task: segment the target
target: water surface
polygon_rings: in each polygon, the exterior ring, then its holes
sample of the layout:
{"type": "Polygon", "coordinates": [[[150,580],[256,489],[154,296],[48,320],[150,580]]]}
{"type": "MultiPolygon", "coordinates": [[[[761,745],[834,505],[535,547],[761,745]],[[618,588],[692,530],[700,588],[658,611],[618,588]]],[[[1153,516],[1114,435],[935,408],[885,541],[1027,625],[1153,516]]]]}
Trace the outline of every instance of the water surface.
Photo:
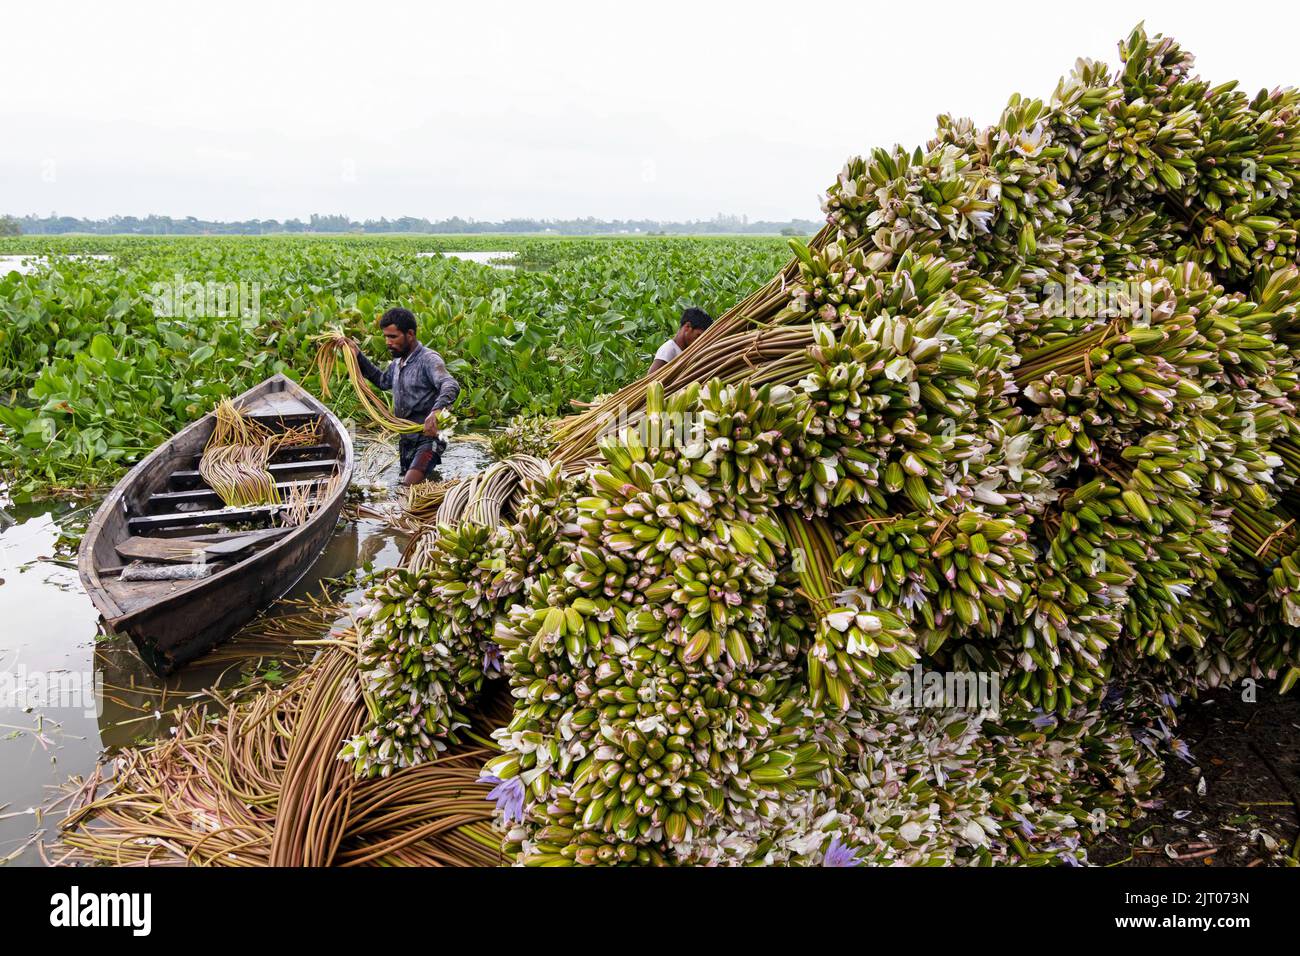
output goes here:
{"type": "MultiPolygon", "coordinates": [[[[302,652],[262,637],[266,617],[255,621],[211,655],[167,678],[159,678],[142,661],[128,637],[102,633],[97,613],[82,587],[75,566],[75,547],[99,500],[61,500],[12,506],[0,493],[0,701],[0,860],[17,866],[42,864],[33,836],[51,840],[61,814],[42,817],[39,810],[71,776],[91,774],[101,756],[116,748],[154,739],[171,725],[166,713],[206,687],[235,685],[254,673],[285,670],[302,652]],[[102,698],[86,701],[78,691],[28,707],[33,679],[43,686],[92,689],[102,681],[102,698]],[[21,697],[7,690],[18,685],[25,690],[21,697]],[[237,652],[255,655],[240,661],[237,652]]],[[[321,593],[326,580],[345,577],[364,565],[379,569],[397,565],[407,540],[378,518],[361,516],[353,506],[310,571],[268,615],[293,611],[288,601],[321,593]]],[[[467,438],[452,438],[437,476],[448,480],[480,471],[489,460],[486,444],[467,438]]],[[[372,476],[387,489],[398,479],[395,460],[372,476]]],[[[359,600],[362,589],[353,580],[334,589],[351,601],[359,600]]],[[[381,492],[369,502],[371,509],[395,506],[391,497],[381,492]]],[[[359,459],[385,461],[387,456],[358,455],[359,459]]],[[[333,622],[319,625],[323,637],[333,622]]]]}
{"type": "Polygon", "coordinates": [[[510,251],[489,251],[476,250],[472,251],[460,251],[426,252],[417,253],[417,257],[435,257],[440,256],[487,265],[504,270],[513,270],[517,266],[506,261],[515,257],[517,253],[510,251]]]}
{"type": "MultiPolygon", "coordinates": [[[[29,274],[45,266],[48,260],[45,256],[27,254],[29,255],[6,255],[0,256],[0,278],[14,271],[23,274],[29,274]]],[[[104,254],[79,254],[68,258],[91,259],[105,261],[112,260],[112,256],[104,254]]]]}

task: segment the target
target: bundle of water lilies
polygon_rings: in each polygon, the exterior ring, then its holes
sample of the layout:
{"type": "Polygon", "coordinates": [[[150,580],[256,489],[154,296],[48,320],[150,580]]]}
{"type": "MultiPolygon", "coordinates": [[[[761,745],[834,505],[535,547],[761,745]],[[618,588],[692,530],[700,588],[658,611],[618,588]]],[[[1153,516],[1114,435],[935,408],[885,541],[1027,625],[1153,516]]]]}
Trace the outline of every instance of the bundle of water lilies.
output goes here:
{"type": "Polygon", "coordinates": [[[1189,756],[1173,732],[1176,704],[1204,688],[1251,678],[1288,690],[1300,674],[1300,569],[1297,336],[1300,97],[1290,88],[1251,95],[1200,80],[1178,44],[1138,29],[1120,44],[1120,69],[1082,60],[1047,101],[1014,98],[992,128],[944,116],[926,148],[881,150],[849,162],[826,196],[827,225],[778,276],[722,316],[677,360],[555,428],[547,458],[461,490],[442,488],[437,513],[400,569],[371,587],[354,635],[367,718],[341,749],[361,778],[395,781],[464,748],[489,743],[467,716],[473,702],[504,684],[514,705],[483,768],[507,858],[521,865],[1080,863],[1099,829],[1128,825],[1160,778],[1165,755],[1189,756]]]}
{"type": "Polygon", "coordinates": [[[493,677],[507,681],[516,709],[487,764],[508,849],[520,863],[1078,861],[1097,826],[1122,824],[1159,778],[1161,749],[1186,749],[1171,733],[1173,703],[1201,688],[1251,677],[1289,687],[1300,673],[1297,538],[1292,526],[1298,376],[1291,350],[1300,285],[1295,263],[1300,133],[1293,90],[1249,95],[1197,79],[1188,53],[1139,29],[1120,45],[1121,69],[1083,61],[1047,102],[1016,97],[991,129],[944,117],[926,149],[882,151],[850,162],[826,196],[827,226],[772,283],[723,316],[682,358],[556,429],[552,474],[527,486],[513,520],[494,528],[468,522],[431,529],[427,559],[374,588],[361,636],[400,633],[404,678],[388,691],[389,723],[346,751],[364,774],[392,773],[436,754],[466,722],[458,711],[493,677]]]}
{"type": "Polygon", "coordinates": [[[489,445],[493,455],[499,459],[509,457],[516,454],[545,455],[552,445],[553,420],[545,415],[519,415],[511,419],[504,428],[492,434],[489,439],[489,445]]]}
{"type": "MultiPolygon", "coordinates": [[[[305,444],[317,440],[320,424],[315,421],[275,433],[240,411],[229,398],[218,403],[213,412],[215,421],[213,431],[205,445],[198,469],[203,478],[227,506],[281,504],[281,497],[268,466],[272,455],[282,448],[305,444]]],[[[294,502],[294,510],[301,512],[310,498],[310,494],[294,502]]]]}

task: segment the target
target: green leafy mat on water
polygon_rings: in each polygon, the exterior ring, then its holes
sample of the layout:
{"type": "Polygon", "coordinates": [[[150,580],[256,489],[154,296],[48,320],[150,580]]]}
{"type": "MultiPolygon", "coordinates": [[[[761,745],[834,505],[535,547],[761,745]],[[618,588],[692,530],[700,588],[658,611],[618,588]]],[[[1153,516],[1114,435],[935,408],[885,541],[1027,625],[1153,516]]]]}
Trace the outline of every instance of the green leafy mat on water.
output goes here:
{"type": "MultiPolygon", "coordinates": [[[[390,305],[411,308],[419,318],[421,340],[444,356],[463,389],[455,412],[465,426],[501,424],[518,412],[553,414],[642,374],[654,349],[675,330],[681,308],[695,304],[716,313],[772,274],[787,254],[778,238],[522,239],[515,237],[122,237],[0,237],[0,255],[32,252],[50,257],[48,268],[0,276],[0,474],[15,499],[64,489],[111,485],[129,465],[220,401],[282,371],[312,389],[318,336],[341,322],[377,362],[387,355],[374,320],[390,305]],[[420,253],[453,248],[516,249],[525,263],[545,263],[548,271],[504,270],[420,253]],[[73,257],[86,251],[109,255],[105,261],[73,257]]],[[[332,401],[336,413],[360,418],[361,407],[346,393],[332,401]]]]}

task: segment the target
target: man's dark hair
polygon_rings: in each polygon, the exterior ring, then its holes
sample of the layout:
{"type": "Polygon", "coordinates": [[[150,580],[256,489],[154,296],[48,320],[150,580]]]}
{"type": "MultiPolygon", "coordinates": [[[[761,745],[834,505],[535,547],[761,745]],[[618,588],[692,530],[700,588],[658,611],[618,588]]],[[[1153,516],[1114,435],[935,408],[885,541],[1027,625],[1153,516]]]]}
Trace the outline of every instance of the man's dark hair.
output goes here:
{"type": "Polygon", "coordinates": [[[379,325],[381,329],[390,325],[394,325],[403,333],[416,331],[417,326],[415,316],[410,310],[399,307],[393,307],[384,312],[379,321],[379,325]]]}
{"type": "Polygon", "coordinates": [[[711,324],[713,320],[705,311],[697,307],[691,307],[684,310],[681,317],[680,326],[689,325],[701,331],[706,330],[711,324]]]}

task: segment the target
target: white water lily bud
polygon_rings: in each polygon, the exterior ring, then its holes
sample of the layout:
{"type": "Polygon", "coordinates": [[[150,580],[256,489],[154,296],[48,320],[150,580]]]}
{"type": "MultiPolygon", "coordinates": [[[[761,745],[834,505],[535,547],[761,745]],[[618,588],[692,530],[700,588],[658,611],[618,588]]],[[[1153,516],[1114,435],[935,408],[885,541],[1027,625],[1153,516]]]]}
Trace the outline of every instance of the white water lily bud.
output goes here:
{"type": "Polygon", "coordinates": [[[916,367],[913,361],[905,356],[898,356],[886,365],[884,371],[885,376],[893,381],[901,382],[907,380],[914,374],[916,367]]]}
{"type": "Polygon", "coordinates": [[[995,490],[1000,482],[995,479],[977,484],[974,490],[974,499],[984,504],[1003,505],[1007,503],[1006,497],[995,490]]]}
{"type": "Polygon", "coordinates": [[[915,341],[910,352],[910,356],[914,362],[921,364],[938,354],[942,348],[941,340],[935,336],[915,341]]]}
{"type": "Polygon", "coordinates": [[[835,611],[825,615],[824,620],[829,626],[842,633],[846,631],[854,622],[857,613],[852,609],[846,609],[835,611]]]}

